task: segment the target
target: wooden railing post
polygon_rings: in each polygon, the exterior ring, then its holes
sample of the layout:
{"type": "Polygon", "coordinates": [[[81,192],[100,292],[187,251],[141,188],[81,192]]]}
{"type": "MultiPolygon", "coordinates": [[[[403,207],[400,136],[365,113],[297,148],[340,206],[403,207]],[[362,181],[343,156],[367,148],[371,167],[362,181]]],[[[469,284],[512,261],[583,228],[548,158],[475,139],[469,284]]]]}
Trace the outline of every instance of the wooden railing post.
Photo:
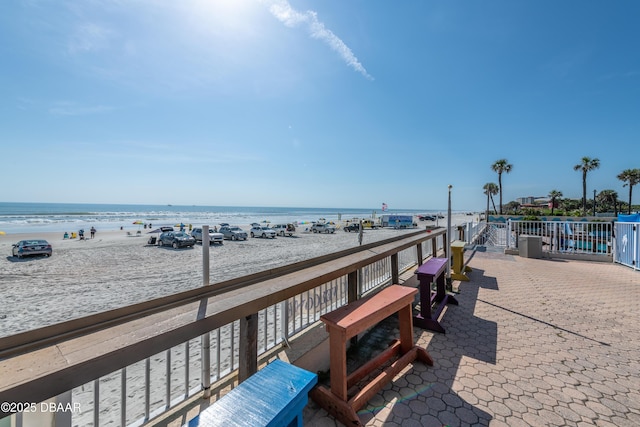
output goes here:
{"type": "Polygon", "coordinates": [[[444,258],[446,258],[451,255],[449,254],[447,249],[449,240],[446,239],[450,239],[448,231],[446,231],[442,234],[443,240],[443,244],[444,258]]]}
{"type": "Polygon", "coordinates": [[[417,261],[418,266],[422,265],[423,261],[423,256],[422,243],[420,243],[416,245],[416,249],[417,261]]]}
{"type": "Polygon", "coordinates": [[[258,321],[258,314],[256,313],[239,319],[240,324],[239,339],[239,366],[238,381],[240,383],[248,378],[257,371],[257,343],[258,321]]]}
{"type": "Polygon", "coordinates": [[[438,252],[437,243],[437,238],[432,238],[431,241],[432,247],[432,251],[431,256],[433,257],[437,257],[437,250],[438,252]]]}
{"type": "MultiPolygon", "coordinates": [[[[360,268],[359,270],[348,273],[347,278],[347,291],[348,303],[354,302],[358,299],[359,293],[359,288],[358,277],[361,270],[360,268]]],[[[350,339],[351,345],[356,345],[358,341],[358,336],[356,335],[350,339]]]]}
{"type": "Polygon", "coordinates": [[[349,273],[348,272],[347,280],[348,290],[347,288],[348,303],[355,302],[358,298],[358,271],[354,271],[349,273]]]}
{"type": "Polygon", "coordinates": [[[392,284],[398,284],[399,282],[399,268],[398,253],[395,253],[391,255],[391,266],[392,284]]]}

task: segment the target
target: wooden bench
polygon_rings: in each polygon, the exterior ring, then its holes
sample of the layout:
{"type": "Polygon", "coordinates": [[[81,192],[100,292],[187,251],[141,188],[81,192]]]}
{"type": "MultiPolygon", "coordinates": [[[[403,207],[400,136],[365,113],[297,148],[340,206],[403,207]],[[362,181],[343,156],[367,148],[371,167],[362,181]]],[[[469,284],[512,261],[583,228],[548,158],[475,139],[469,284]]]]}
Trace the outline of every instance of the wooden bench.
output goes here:
{"type": "Polygon", "coordinates": [[[464,265],[464,255],[465,242],[457,240],[451,243],[451,250],[453,259],[452,266],[452,273],[451,275],[452,279],[463,281],[470,281],[469,277],[464,273],[473,271],[470,267],[464,265]]]}
{"type": "Polygon", "coordinates": [[[446,282],[445,274],[448,260],[445,258],[430,258],[427,262],[421,265],[416,271],[419,282],[420,294],[420,314],[414,317],[414,321],[416,325],[422,328],[438,332],[445,333],[445,329],[439,323],[438,319],[445,305],[448,304],[458,305],[457,300],[451,295],[447,293],[445,288],[446,282]],[[436,285],[436,291],[432,293],[431,284],[435,281],[436,285]],[[434,312],[432,309],[434,304],[438,305],[434,312]]]}
{"type": "Polygon", "coordinates": [[[362,426],[357,413],[361,408],[405,367],[417,358],[432,367],[433,360],[426,350],[414,345],[412,317],[412,304],[418,289],[396,285],[392,285],[384,289],[372,297],[362,299],[322,316],[321,320],[325,323],[330,336],[330,390],[320,385],[311,391],[311,398],[346,426],[362,426]],[[400,339],[394,340],[390,347],[351,374],[347,374],[347,360],[346,356],[347,340],[363,332],[394,313],[398,313],[399,321],[400,339]],[[395,359],[387,368],[351,397],[347,396],[349,391],[374,370],[393,359],[395,359]]]}
{"type": "Polygon", "coordinates": [[[205,427],[250,426],[289,427],[302,426],[302,412],[308,401],[308,393],[317,384],[317,375],[282,361],[275,360],[240,384],[231,391],[188,422],[187,427],[205,427]]]}

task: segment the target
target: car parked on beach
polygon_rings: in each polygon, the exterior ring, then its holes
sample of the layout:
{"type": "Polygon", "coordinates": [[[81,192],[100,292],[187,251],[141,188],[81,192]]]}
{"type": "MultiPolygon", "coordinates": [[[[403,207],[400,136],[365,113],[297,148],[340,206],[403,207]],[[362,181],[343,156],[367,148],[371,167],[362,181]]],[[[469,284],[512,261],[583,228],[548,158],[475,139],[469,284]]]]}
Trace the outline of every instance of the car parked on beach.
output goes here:
{"type": "Polygon", "coordinates": [[[291,237],[295,233],[296,229],[295,225],[290,223],[286,224],[277,224],[272,227],[272,228],[276,233],[276,234],[280,236],[284,236],[286,235],[291,237]]]}
{"type": "Polygon", "coordinates": [[[226,225],[220,227],[219,232],[223,234],[225,239],[229,239],[234,241],[237,240],[247,240],[248,234],[238,226],[232,226],[226,225]]]}
{"type": "Polygon", "coordinates": [[[38,239],[32,239],[30,240],[22,240],[12,245],[12,256],[20,258],[26,256],[39,255],[52,256],[52,247],[46,240],[38,239]]]}
{"type": "Polygon", "coordinates": [[[317,223],[313,224],[310,230],[314,233],[335,233],[336,229],[333,225],[326,223],[317,223]]]}
{"type": "Polygon", "coordinates": [[[343,230],[346,232],[357,232],[360,230],[360,226],[359,223],[353,223],[343,227],[343,230]]]}
{"type": "Polygon", "coordinates": [[[269,238],[275,238],[276,236],[276,231],[275,231],[269,227],[264,225],[254,224],[250,230],[250,234],[252,238],[256,237],[269,238]]]}
{"type": "Polygon", "coordinates": [[[161,246],[169,245],[176,249],[183,247],[193,247],[196,241],[195,238],[182,231],[169,231],[161,234],[158,240],[158,246],[163,247],[161,246]]]}
{"type": "MultiPolygon", "coordinates": [[[[222,233],[217,232],[210,228],[209,228],[208,232],[209,236],[209,244],[217,243],[219,244],[223,244],[224,236],[222,233]]],[[[191,232],[191,236],[195,238],[196,242],[203,241],[202,235],[203,231],[201,227],[194,227],[191,232]]]]}

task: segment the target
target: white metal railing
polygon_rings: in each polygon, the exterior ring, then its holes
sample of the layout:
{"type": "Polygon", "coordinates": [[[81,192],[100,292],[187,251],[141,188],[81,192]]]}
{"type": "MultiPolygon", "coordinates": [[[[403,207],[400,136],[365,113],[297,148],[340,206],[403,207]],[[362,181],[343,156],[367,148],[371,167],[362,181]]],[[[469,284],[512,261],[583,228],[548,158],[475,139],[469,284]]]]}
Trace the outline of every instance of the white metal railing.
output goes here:
{"type": "Polygon", "coordinates": [[[497,222],[499,223],[493,222],[486,223],[482,222],[475,229],[475,233],[472,235],[471,242],[479,245],[483,245],[506,248],[508,243],[507,230],[507,223],[497,222]]]}
{"type": "MultiPolygon", "coordinates": [[[[182,345],[137,363],[92,383],[94,392],[92,402],[88,400],[91,395],[74,390],[73,401],[90,410],[73,417],[73,425],[91,426],[95,427],[108,425],[139,426],[202,391],[202,359],[200,339],[196,338],[182,345]],[[160,372],[162,364],[165,381],[159,384],[150,382],[151,372],[160,372]],[[149,395],[152,389],[164,391],[164,396],[157,392],[152,400],[149,395]],[[105,393],[105,386],[111,391],[105,393]]],[[[320,320],[320,316],[347,304],[347,277],[343,276],[259,312],[258,355],[263,354],[320,320]]],[[[231,376],[237,368],[239,355],[238,348],[239,328],[237,321],[210,333],[211,353],[211,383],[231,376]]],[[[362,274],[360,295],[390,282],[391,278],[390,261],[386,258],[361,269],[367,274],[362,274]]],[[[410,248],[399,252],[399,266],[401,270],[416,264],[415,249],[410,248]],[[412,253],[413,261],[409,259],[412,253]]],[[[82,385],[81,389],[89,388],[82,385]]]]}
{"type": "MultiPolygon", "coordinates": [[[[70,397],[65,393],[57,398],[71,400],[80,408],[64,425],[99,426],[141,426],[203,390],[204,379],[203,372],[209,372],[210,378],[209,384],[232,379],[232,375],[239,365],[239,320],[229,324],[209,332],[210,348],[203,349],[201,337],[195,338],[83,385],[73,389],[70,397]],[[209,367],[203,366],[203,360],[209,359],[209,367]],[[203,351],[208,351],[208,358],[203,358],[203,351]]],[[[320,316],[348,303],[348,285],[347,276],[342,276],[258,312],[258,354],[265,353],[318,321],[320,316]]],[[[358,275],[358,297],[378,287],[390,283],[392,277],[391,264],[389,256],[360,268],[358,275]]],[[[398,251],[398,268],[401,272],[417,264],[416,246],[398,251]]],[[[420,242],[423,259],[431,256],[434,245],[431,240],[420,242]]],[[[30,425],[21,414],[14,414],[14,427],[22,427],[30,425]]],[[[435,246],[438,250],[444,249],[444,239],[436,235],[435,246]]],[[[448,234],[452,240],[456,240],[458,234],[454,232],[448,234]]]]}
{"type": "Polygon", "coordinates": [[[608,222],[564,221],[523,221],[509,220],[505,229],[506,245],[508,249],[517,249],[519,236],[526,235],[540,236],[542,240],[542,252],[607,255],[612,255],[613,246],[612,239],[612,223],[608,222]]]}
{"type": "Polygon", "coordinates": [[[483,233],[486,223],[484,222],[471,222],[466,224],[466,230],[465,239],[464,239],[467,244],[471,244],[475,242],[479,236],[483,233]]]}
{"type": "Polygon", "coordinates": [[[621,264],[635,269],[636,270],[640,270],[640,223],[616,222],[615,227],[614,261],[621,264]]]}
{"type": "Polygon", "coordinates": [[[399,272],[401,273],[405,271],[409,268],[416,265],[416,248],[408,248],[403,250],[398,253],[398,262],[399,272]]]}
{"type": "Polygon", "coordinates": [[[386,258],[363,267],[359,272],[361,280],[359,280],[360,285],[359,294],[362,295],[390,281],[391,279],[391,266],[390,259],[386,258]]]}
{"type": "MultiPolygon", "coordinates": [[[[285,304],[281,305],[284,307],[285,329],[279,331],[283,337],[289,338],[308,327],[319,320],[321,316],[347,303],[347,277],[343,276],[339,278],[289,299],[285,304]]],[[[272,343],[271,347],[277,345],[281,341],[272,343]]]]}

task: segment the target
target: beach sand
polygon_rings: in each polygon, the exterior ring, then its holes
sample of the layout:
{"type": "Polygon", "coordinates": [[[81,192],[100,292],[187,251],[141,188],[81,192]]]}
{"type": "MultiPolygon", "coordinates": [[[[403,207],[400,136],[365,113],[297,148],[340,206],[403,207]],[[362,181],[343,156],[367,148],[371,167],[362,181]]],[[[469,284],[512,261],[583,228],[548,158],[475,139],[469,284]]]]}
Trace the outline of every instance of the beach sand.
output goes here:
{"type": "MultiPolygon", "coordinates": [[[[192,248],[177,249],[147,245],[148,233],[143,228],[141,236],[128,236],[125,230],[98,230],[93,240],[63,239],[63,233],[18,234],[0,235],[0,254],[7,254],[0,259],[0,290],[5,304],[0,305],[0,337],[160,297],[202,286],[202,248],[199,243],[192,248]],[[18,259],[11,255],[11,244],[27,238],[45,238],[53,247],[53,256],[18,259]]],[[[245,241],[225,241],[223,245],[210,245],[210,282],[214,283],[334,252],[358,245],[358,234],[337,230],[335,234],[316,234],[305,231],[305,226],[299,226],[294,237],[278,237],[274,239],[249,238],[245,241]]],[[[375,229],[365,230],[363,243],[369,243],[417,230],[375,229]]],[[[462,224],[470,219],[462,214],[459,218],[452,217],[452,224],[462,224]]],[[[418,229],[423,228],[431,222],[418,222],[418,229]]],[[[245,231],[249,232],[250,225],[240,225],[245,231]]],[[[447,223],[440,220],[440,226],[447,223]]]]}

